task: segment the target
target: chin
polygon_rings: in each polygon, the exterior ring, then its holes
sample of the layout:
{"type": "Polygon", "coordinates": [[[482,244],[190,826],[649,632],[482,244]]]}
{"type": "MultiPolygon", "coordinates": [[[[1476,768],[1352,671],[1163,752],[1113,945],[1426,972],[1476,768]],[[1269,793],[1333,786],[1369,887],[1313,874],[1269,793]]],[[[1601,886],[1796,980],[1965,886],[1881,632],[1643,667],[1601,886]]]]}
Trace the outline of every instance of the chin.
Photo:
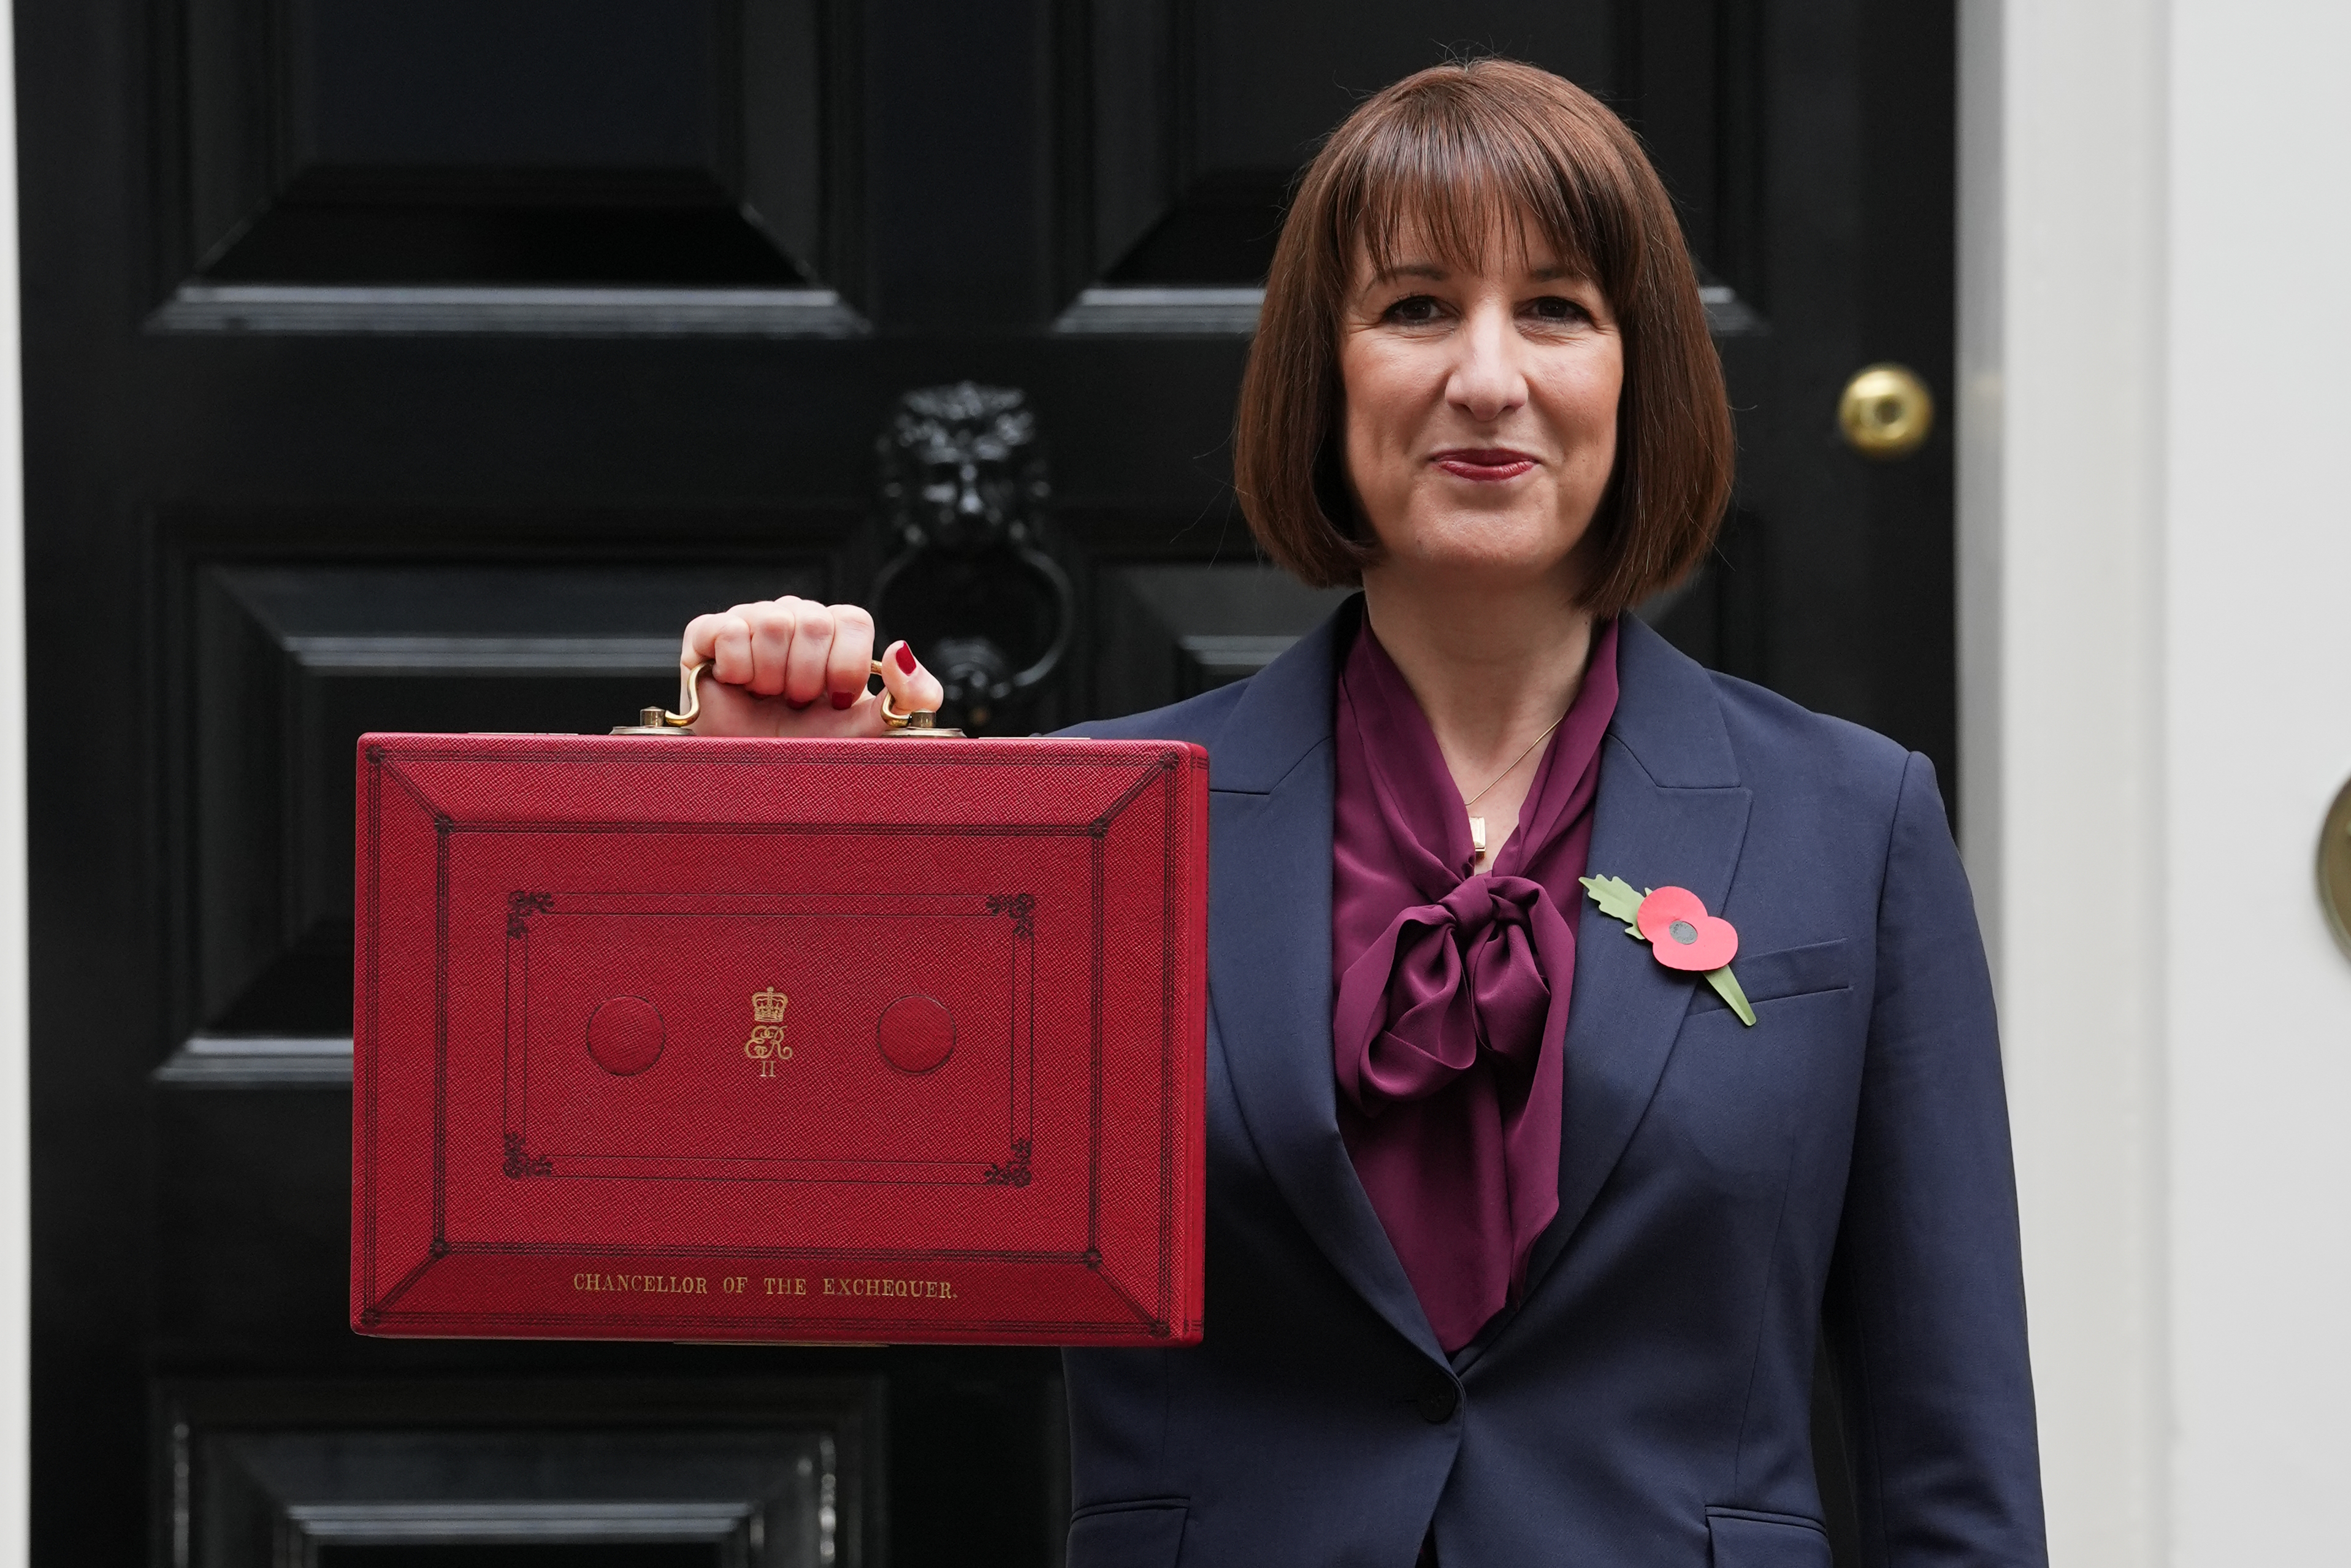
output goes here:
{"type": "Polygon", "coordinates": [[[1483,577],[1514,584],[1562,572],[1582,535],[1580,530],[1571,536],[1549,519],[1538,522],[1486,514],[1451,517],[1412,530],[1407,540],[1390,545],[1390,556],[1397,567],[1408,572],[1483,577]]]}

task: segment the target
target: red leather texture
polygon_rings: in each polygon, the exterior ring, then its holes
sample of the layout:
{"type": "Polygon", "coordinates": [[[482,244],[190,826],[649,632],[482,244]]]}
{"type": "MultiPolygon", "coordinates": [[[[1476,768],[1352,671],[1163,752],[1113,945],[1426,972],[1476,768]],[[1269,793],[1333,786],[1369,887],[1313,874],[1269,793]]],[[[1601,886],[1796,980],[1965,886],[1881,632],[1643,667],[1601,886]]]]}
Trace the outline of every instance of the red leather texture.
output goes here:
{"type": "Polygon", "coordinates": [[[1207,758],[1198,747],[1159,742],[909,739],[837,742],[534,736],[368,735],[359,747],[351,1324],[366,1334],[749,1341],[1155,1344],[1194,1343],[1201,1334],[1207,758]]]}

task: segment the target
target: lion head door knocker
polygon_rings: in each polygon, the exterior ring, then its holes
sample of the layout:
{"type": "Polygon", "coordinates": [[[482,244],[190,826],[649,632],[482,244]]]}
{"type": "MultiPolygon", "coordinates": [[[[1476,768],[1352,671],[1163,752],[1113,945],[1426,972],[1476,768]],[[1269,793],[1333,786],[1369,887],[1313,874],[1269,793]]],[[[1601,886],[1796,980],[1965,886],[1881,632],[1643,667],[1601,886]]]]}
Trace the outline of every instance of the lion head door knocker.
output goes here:
{"type": "Polygon", "coordinates": [[[1050,493],[1033,414],[1022,392],[963,382],[905,392],[879,440],[881,566],[869,601],[885,636],[911,640],[946,689],[939,723],[977,733],[1019,733],[1029,708],[1062,661],[1074,625],[1074,596],[1068,574],[1046,550],[1042,517],[1050,493]]]}

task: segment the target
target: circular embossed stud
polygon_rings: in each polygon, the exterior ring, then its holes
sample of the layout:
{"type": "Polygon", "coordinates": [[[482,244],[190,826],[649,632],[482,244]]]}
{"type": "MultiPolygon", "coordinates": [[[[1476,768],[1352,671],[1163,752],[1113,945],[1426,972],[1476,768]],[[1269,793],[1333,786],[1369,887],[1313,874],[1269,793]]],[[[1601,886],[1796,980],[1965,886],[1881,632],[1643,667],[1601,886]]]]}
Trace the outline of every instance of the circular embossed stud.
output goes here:
{"type": "Polygon", "coordinates": [[[611,997],[598,1005],[590,1017],[587,1031],[587,1048],[593,1060],[607,1071],[622,1077],[641,1073],[654,1064],[665,1046],[665,1027],[658,1009],[647,999],[633,996],[611,997]]]}
{"type": "Polygon", "coordinates": [[[917,994],[898,998],[884,1009],[877,1027],[877,1044],[885,1060],[901,1071],[913,1074],[927,1073],[944,1063],[954,1051],[955,1025],[946,1008],[931,996],[917,994]]]}

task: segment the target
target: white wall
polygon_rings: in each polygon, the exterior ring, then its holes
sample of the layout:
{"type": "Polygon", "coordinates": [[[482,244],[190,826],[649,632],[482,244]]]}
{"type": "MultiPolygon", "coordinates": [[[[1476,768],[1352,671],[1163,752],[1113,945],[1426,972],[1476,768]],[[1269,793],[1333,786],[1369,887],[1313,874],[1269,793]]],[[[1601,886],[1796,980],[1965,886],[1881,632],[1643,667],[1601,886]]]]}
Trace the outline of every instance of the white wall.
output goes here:
{"type": "Polygon", "coordinates": [[[2174,0],[2172,22],[2168,326],[2166,821],[2170,1176],[2174,1539],[2182,1563],[2340,1562],[2348,1557],[2340,1501],[2351,1486],[2351,971],[2314,915],[2313,859],[2320,816],[2351,766],[2351,323],[2335,287],[2351,246],[2351,8],[2335,0],[2174,0]]]}
{"type": "Polygon", "coordinates": [[[2351,325],[2330,285],[2351,245],[2350,7],[2330,0],[1962,0],[1961,580],[1964,834],[2002,987],[2054,1563],[2073,1565],[2336,1562],[2346,1554],[2334,1499],[2351,1470],[2351,967],[2327,938],[2314,897],[2314,838],[2325,803],[2351,768],[2351,664],[2342,640],[2351,566],[2351,494],[2336,455],[2351,429],[2351,325]]]}
{"type": "Polygon", "coordinates": [[[2000,987],[2018,1163],[2053,1563],[2064,1566],[2161,1561],[2164,1422],[2161,1162],[2161,686],[2162,95],[2160,14],[2137,0],[1962,0],[1960,512],[1963,838],[2000,987]]]}

